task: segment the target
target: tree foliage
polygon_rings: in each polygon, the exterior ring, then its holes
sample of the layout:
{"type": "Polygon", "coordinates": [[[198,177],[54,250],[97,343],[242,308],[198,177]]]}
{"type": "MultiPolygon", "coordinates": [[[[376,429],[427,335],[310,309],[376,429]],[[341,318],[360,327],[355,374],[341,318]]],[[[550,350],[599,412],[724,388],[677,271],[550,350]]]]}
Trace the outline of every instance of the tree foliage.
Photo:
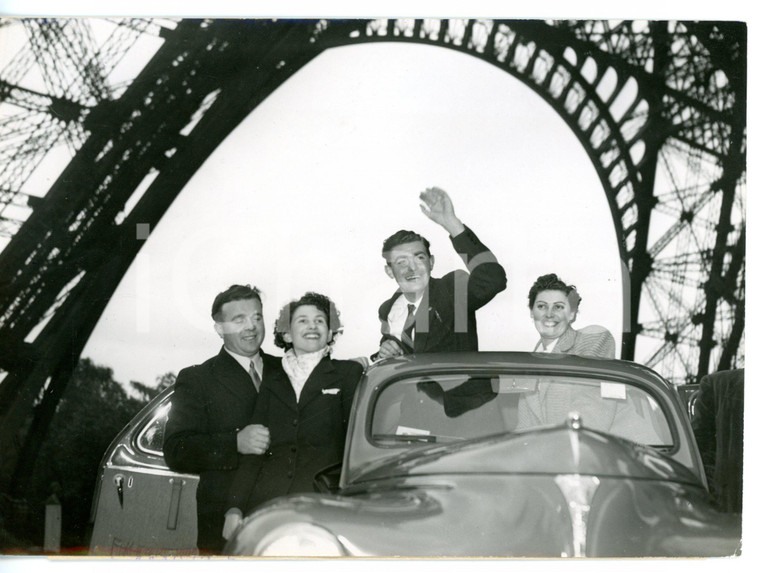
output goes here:
{"type": "Polygon", "coordinates": [[[149,386],[137,381],[131,381],[130,385],[135,391],[139,393],[143,400],[149,401],[156,397],[161,392],[168,387],[173,385],[176,379],[176,375],[172,372],[168,372],[156,378],[156,384],[153,386],[149,386]]]}
{"type": "MultiPolygon", "coordinates": [[[[60,500],[63,518],[62,545],[66,547],[81,547],[85,546],[92,499],[101,460],[111,442],[131,419],[159,390],[137,383],[131,383],[138,397],[130,396],[124,386],[114,380],[112,368],[95,364],[89,358],[82,358],[79,363],[58,405],[48,433],[41,447],[30,485],[30,501],[39,508],[54,491],[60,500]]],[[[173,373],[158,378],[159,384],[173,383],[173,373]]]]}

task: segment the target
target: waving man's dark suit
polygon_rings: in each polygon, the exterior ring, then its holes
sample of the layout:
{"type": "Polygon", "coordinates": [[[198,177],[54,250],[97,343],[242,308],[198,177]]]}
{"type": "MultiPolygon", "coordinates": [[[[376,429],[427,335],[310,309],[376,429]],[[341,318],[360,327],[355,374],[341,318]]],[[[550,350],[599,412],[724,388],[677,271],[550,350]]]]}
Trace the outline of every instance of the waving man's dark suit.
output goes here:
{"type": "Polygon", "coordinates": [[[262,456],[244,455],[229,496],[228,508],[236,507],[247,513],[265,501],[290,493],[313,491],[313,477],[319,471],[342,460],[348,421],[357,384],[362,374],[362,365],[353,361],[335,360],[325,357],[318,363],[305,383],[298,401],[287,375],[282,369],[264,381],[252,423],[264,425],[270,429],[271,443],[269,450],[262,456]]]}
{"type": "MultiPolygon", "coordinates": [[[[220,551],[223,546],[222,530],[226,500],[240,456],[237,450],[237,431],[250,422],[257,400],[257,392],[250,376],[223,347],[218,355],[201,364],[182,369],[177,378],[165,432],[164,451],[166,462],[173,471],[201,474],[196,496],[198,520],[198,549],[203,550],[220,551]]],[[[261,353],[264,365],[263,376],[264,380],[282,367],[280,359],[261,353]]]]}
{"type": "MultiPolygon", "coordinates": [[[[425,294],[415,315],[414,352],[478,351],[478,341],[475,311],[491,301],[495,295],[506,289],[507,281],[504,269],[490,251],[467,226],[464,231],[451,239],[452,244],[467,266],[469,273],[459,270],[451,272],[439,279],[431,277],[425,294]]],[[[388,316],[393,304],[402,293],[398,291],[380,306],[381,334],[386,335],[389,331],[388,316]]]]}

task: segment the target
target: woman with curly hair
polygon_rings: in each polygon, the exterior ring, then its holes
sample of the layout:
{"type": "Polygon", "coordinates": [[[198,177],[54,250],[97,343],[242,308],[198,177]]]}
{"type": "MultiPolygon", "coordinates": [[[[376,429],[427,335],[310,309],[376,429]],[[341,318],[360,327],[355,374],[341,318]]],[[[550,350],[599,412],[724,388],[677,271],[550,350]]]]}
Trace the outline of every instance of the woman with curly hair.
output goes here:
{"type": "MultiPolygon", "coordinates": [[[[560,376],[555,379],[549,375],[539,382],[535,391],[519,395],[517,407],[517,429],[521,430],[564,423],[569,413],[578,414],[585,427],[619,436],[644,444],[665,443],[666,435],[660,435],[657,426],[647,414],[648,410],[637,406],[632,395],[606,394],[604,382],[569,382],[573,378],[560,376]]],[[[553,273],[538,277],[528,295],[530,313],[540,337],[534,351],[569,354],[610,359],[616,357],[614,340],[608,329],[595,325],[576,330],[570,325],[575,321],[581,299],[575,287],[564,282],[553,273]]]]}
{"type": "Polygon", "coordinates": [[[313,476],[321,470],[342,461],[347,426],[356,387],[363,370],[362,365],[352,360],[337,360],[329,357],[335,337],[343,331],[338,311],[329,297],[308,291],[299,299],[284,306],[275,324],[275,344],[285,350],[282,362],[282,371],[274,372],[262,385],[252,422],[266,426],[270,433],[271,445],[264,455],[243,455],[230,493],[224,535],[229,538],[244,515],[268,500],[291,493],[314,491],[313,476]]]}
{"type": "Polygon", "coordinates": [[[571,325],[575,321],[581,299],[575,286],[566,284],[554,273],[539,276],[531,288],[528,296],[531,317],[541,338],[533,350],[539,352],[550,352],[592,356],[603,358],[614,358],[615,352],[614,339],[608,330],[600,326],[594,325],[577,330],[573,329],[571,325]]]}

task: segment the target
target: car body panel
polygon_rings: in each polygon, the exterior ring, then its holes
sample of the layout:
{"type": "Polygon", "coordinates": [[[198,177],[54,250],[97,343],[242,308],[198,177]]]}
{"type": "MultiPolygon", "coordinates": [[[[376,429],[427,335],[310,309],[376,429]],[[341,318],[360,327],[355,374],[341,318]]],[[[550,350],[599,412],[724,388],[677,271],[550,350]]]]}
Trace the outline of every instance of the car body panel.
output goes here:
{"type": "MultiPolygon", "coordinates": [[[[486,352],[405,357],[384,361],[368,369],[357,392],[351,416],[342,471],[316,476],[338,492],[295,495],[273,500],[248,517],[225,551],[236,555],[260,555],[262,544],[300,538],[292,531],[305,525],[322,537],[335,540],[327,555],[386,556],[530,557],[588,556],[609,557],[734,555],[740,551],[740,522],[733,516],[714,512],[706,502],[706,480],[689,422],[688,399],[695,394],[672,386],[649,369],[633,363],[550,354],[486,352]],[[668,442],[652,448],[592,428],[581,415],[551,426],[410,447],[377,441],[371,433],[378,396],[395,381],[424,376],[441,377],[466,373],[488,376],[505,372],[565,379],[576,377],[620,384],[646,393],[662,412],[668,442]]],[[[93,503],[92,555],[195,554],[196,520],[195,494],[199,476],[170,471],[162,455],[163,430],[172,392],[170,387],[145,407],[115,439],[104,456],[93,503]]],[[[286,546],[281,555],[313,555],[311,546],[300,553],[286,546]]],[[[517,376],[511,381],[519,388],[524,380],[517,376]]]]}
{"type": "Polygon", "coordinates": [[[705,516],[717,520],[707,527],[694,525],[686,535],[683,520],[691,517],[689,507],[700,503],[700,489],[657,481],[644,484],[617,478],[601,480],[594,499],[595,510],[589,515],[584,547],[576,550],[569,506],[550,475],[535,476],[458,475],[454,476],[429,476],[392,480],[361,493],[338,496],[306,494],[273,501],[251,516],[224,552],[236,555],[259,555],[259,542],[271,531],[286,525],[306,521],[328,529],[340,542],[345,556],[380,557],[635,557],[732,555],[738,550],[736,524],[723,516],[705,516]]]}
{"type": "Polygon", "coordinates": [[[177,473],[170,470],[164,461],[162,452],[163,432],[172,392],[171,388],[164,391],[147,405],[113,441],[103,458],[93,505],[93,526],[90,544],[90,555],[137,555],[141,554],[190,555],[196,553],[196,504],[195,497],[198,481],[198,475],[177,473]]]}
{"type": "MultiPolygon", "coordinates": [[[[538,353],[464,353],[414,356],[388,360],[368,370],[356,394],[337,494],[304,494],[275,499],[248,516],[224,551],[234,555],[311,555],[313,540],[326,555],[492,557],[640,557],[733,555],[740,552],[740,522],[733,516],[718,513],[708,505],[705,476],[684,405],[675,388],[649,369],[633,363],[538,353]],[[477,436],[442,436],[453,441],[439,442],[420,424],[405,429],[397,444],[375,428],[384,424],[383,397],[395,385],[433,379],[445,388],[446,376],[461,376],[511,383],[522,393],[530,376],[542,377],[531,392],[547,381],[581,380],[591,385],[625,385],[628,397],[645,392],[650,409],[659,413],[667,437],[662,444],[644,445],[585,425],[583,417],[572,411],[565,422],[551,426],[477,436]]],[[[477,408],[471,412],[476,422],[484,419],[477,408]]]]}

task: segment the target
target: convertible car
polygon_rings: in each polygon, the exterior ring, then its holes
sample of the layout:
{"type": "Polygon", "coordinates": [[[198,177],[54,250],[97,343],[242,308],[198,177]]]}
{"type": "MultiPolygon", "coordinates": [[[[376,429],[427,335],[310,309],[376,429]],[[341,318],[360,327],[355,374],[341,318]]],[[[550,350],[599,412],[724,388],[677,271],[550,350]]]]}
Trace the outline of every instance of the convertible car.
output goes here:
{"type": "MultiPolygon", "coordinates": [[[[685,407],[691,393],[682,393],[651,370],[634,363],[549,354],[484,352],[468,354],[418,355],[382,361],[368,369],[357,390],[342,464],[315,475],[315,492],[275,499],[245,518],[224,552],[247,556],[625,557],[662,556],[724,556],[741,552],[740,516],[718,513],[708,503],[705,477],[685,407]]],[[[194,552],[196,475],[173,473],[164,463],[161,448],[172,389],[155,398],[118,436],[104,456],[93,506],[92,554],[185,554],[194,552]]]]}
{"type": "Polygon", "coordinates": [[[425,355],[389,360],[367,371],[355,400],[342,468],[329,468],[315,477],[321,493],[288,496],[271,501],[246,518],[225,549],[226,554],[255,556],[623,557],[724,556],[740,553],[740,527],[738,516],[718,513],[708,505],[705,477],[683,402],[673,387],[649,369],[633,363],[546,354],[516,353],[425,355]]]}

